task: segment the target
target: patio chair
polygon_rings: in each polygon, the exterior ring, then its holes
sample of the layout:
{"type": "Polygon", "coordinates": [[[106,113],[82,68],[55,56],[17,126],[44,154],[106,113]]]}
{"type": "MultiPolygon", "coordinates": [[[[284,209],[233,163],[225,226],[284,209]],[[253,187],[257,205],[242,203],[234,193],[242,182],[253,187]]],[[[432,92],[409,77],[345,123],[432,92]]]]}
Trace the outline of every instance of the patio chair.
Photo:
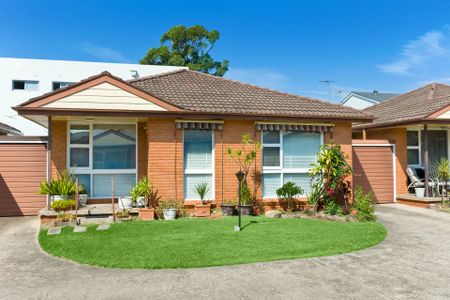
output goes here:
{"type": "MultiPolygon", "coordinates": [[[[424,179],[420,179],[417,174],[415,170],[415,169],[408,167],[406,171],[411,182],[408,187],[408,191],[411,188],[424,188],[425,186],[424,179]]],[[[429,180],[428,185],[428,186],[433,189],[438,186],[437,185],[433,180],[429,180]]]]}

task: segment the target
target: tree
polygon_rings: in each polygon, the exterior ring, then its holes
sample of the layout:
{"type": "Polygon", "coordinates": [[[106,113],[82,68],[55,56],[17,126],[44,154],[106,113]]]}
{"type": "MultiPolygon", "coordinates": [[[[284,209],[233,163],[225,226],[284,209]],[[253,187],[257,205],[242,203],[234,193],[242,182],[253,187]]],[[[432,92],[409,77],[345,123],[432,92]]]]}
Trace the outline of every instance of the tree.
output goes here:
{"type": "Polygon", "coordinates": [[[222,77],[228,70],[229,61],[225,60],[221,62],[214,60],[209,53],[213,48],[215,44],[220,38],[219,32],[215,30],[210,31],[206,30],[202,25],[197,25],[187,28],[183,24],[172,28],[162,36],[160,43],[160,47],[150,49],[144,58],[140,60],[141,64],[180,66],[185,66],[192,70],[198,71],[222,77]]]}

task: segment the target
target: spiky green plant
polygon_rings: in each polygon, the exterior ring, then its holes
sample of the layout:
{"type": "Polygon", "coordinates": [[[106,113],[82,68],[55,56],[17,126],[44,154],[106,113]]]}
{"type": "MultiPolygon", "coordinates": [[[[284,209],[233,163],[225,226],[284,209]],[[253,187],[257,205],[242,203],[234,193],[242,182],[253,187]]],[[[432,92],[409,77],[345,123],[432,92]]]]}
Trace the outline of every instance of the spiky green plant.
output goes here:
{"type": "MultiPolygon", "coordinates": [[[[447,188],[450,175],[450,163],[448,159],[444,157],[435,163],[435,170],[437,174],[439,180],[444,182],[445,196],[446,200],[448,196],[447,192],[447,188]]],[[[444,197],[440,197],[442,198],[443,205],[444,203],[444,197]]]]}
{"type": "Polygon", "coordinates": [[[202,204],[206,204],[205,203],[204,199],[209,190],[209,188],[208,183],[204,182],[200,183],[198,183],[195,187],[195,189],[201,200],[202,204]]]}

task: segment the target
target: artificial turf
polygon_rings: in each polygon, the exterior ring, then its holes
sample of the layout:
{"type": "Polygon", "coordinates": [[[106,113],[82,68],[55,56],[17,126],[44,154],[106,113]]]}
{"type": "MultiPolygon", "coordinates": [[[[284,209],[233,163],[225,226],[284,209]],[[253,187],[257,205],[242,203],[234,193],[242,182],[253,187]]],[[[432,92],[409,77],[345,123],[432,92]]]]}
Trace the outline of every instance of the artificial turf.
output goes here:
{"type": "Polygon", "coordinates": [[[114,224],[106,231],[96,231],[94,227],[89,227],[85,233],[73,233],[72,228],[66,227],[61,234],[48,236],[45,230],[41,230],[39,237],[40,244],[44,251],[55,256],[62,257],[81,263],[105,267],[158,269],[165,268],[190,268],[229,265],[257,262],[312,257],[340,254],[366,248],[377,244],[385,238],[387,233],[383,225],[375,222],[361,223],[350,223],[305,219],[271,219],[263,217],[243,217],[243,229],[240,233],[233,230],[236,220],[233,216],[220,219],[212,219],[188,218],[171,221],[133,221],[114,224]]]}

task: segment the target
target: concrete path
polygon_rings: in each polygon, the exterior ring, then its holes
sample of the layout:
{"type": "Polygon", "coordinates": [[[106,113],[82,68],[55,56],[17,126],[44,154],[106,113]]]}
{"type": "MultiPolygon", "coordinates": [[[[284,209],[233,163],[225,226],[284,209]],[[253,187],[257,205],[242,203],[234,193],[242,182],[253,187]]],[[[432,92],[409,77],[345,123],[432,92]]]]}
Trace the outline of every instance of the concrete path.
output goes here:
{"type": "Polygon", "coordinates": [[[401,299],[450,299],[450,214],[399,205],[386,205],[378,207],[379,220],[385,224],[389,232],[387,239],[379,245],[369,249],[339,256],[213,268],[178,270],[130,270],[104,269],[76,264],[51,257],[41,252],[36,242],[37,218],[0,218],[0,299],[7,299],[176,299],[401,299]]]}

